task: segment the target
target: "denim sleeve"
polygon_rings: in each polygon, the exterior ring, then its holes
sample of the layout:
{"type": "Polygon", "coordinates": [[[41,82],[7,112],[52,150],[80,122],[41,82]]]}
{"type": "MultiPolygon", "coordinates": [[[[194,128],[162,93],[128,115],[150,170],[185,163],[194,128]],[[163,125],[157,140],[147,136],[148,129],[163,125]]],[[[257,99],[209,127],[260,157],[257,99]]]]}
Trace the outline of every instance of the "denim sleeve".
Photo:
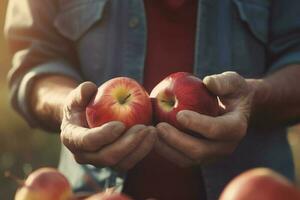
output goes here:
{"type": "Polygon", "coordinates": [[[34,127],[38,126],[37,121],[33,117],[28,108],[28,98],[33,80],[39,76],[47,74],[59,74],[71,77],[77,80],[81,80],[81,75],[79,70],[76,66],[74,58],[76,57],[71,42],[59,35],[54,27],[53,22],[57,14],[57,0],[10,0],[8,5],[6,17],[5,30],[6,39],[9,45],[12,56],[12,66],[9,72],[8,77],[12,105],[26,120],[30,126],[34,127]]]}
{"type": "Polygon", "coordinates": [[[270,35],[269,46],[269,67],[270,65],[269,72],[275,71],[290,64],[300,64],[300,9],[300,0],[272,0],[270,14],[270,30],[269,37],[270,35]]]}

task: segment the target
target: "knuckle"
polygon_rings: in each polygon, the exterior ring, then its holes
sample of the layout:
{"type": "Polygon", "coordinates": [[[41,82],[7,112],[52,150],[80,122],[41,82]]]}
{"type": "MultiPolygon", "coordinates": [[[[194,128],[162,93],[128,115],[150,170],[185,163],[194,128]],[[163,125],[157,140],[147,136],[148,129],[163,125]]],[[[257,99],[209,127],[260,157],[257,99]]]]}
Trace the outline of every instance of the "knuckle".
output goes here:
{"type": "Polygon", "coordinates": [[[71,143],[70,139],[68,135],[69,135],[68,132],[64,131],[61,131],[60,138],[61,142],[66,146],[69,147],[71,143]]]}
{"type": "Polygon", "coordinates": [[[88,147],[92,145],[89,143],[91,143],[87,135],[85,135],[81,137],[81,142],[80,142],[82,147],[88,147]]]}
{"type": "Polygon", "coordinates": [[[233,77],[239,78],[240,76],[237,72],[233,71],[229,71],[229,74],[233,77]]]}
{"type": "Polygon", "coordinates": [[[234,71],[229,71],[222,73],[229,78],[234,79],[240,79],[241,76],[236,72],[234,71]]]}
{"type": "Polygon", "coordinates": [[[236,72],[232,71],[227,71],[229,72],[225,72],[224,74],[226,78],[232,87],[235,88],[239,87],[243,84],[244,80],[244,78],[236,72]]]}

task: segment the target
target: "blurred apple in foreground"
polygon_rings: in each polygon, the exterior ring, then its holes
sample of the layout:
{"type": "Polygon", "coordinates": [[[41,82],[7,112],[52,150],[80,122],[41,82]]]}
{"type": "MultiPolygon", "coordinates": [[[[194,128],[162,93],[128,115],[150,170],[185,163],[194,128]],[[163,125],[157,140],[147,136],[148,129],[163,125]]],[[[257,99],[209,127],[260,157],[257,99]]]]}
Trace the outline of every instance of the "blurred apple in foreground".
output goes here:
{"type": "Polygon", "coordinates": [[[110,80],[106,82],[100,86],[96,95],[89,104],[86,109],[86,116],[89,127],[91,128],[103,125],[105,123],[112,121],[120,121],[124,123],[127,129],[136,124],[143,124],[147,125],[151,124],[152,120],[152,107],[150,99],[148,94],[145,90],[139,83],[132,79],[125,77],[119,77],[110,80]]]}
{"type": "Polygon", "coordinates": [[[160,82],[152,91],[150,95],[154,104],[154,112],[155,118],[157,122],[166,122],[180,129],[182,129],[176,118],[177,113],[182,110],[191,110],[203,114],[214,116],[218,116],[219,107],[217,97],[210,93],[205,86],[201,79],[194,76],[189,73],[183,72],[178,72],[170,75],[160,82]]]}
{"type": "Polygon", "coordinates": [[[70,184],[63,174],[53,168],[40,168],[30,174],[23,184],[17,191],[15,196],[15,200],[70,200],[73,195],[70,184]]]}
{"type": "Polygon", "coordinates": [[[106,192],[102,193],[98,193],[93,195],[86,199],[84,200],[133,200],[133,199],[123,194],[117,193],[109,193],[106,192]]]}
{"type": "Polygon", "coordinates": [[[231,181],[220,196],[220,200],[300,200],[300,191],[294,186],[285,178],[277,173],[269,169],[263,168],[256,168],[243,173],[231,181]]]}

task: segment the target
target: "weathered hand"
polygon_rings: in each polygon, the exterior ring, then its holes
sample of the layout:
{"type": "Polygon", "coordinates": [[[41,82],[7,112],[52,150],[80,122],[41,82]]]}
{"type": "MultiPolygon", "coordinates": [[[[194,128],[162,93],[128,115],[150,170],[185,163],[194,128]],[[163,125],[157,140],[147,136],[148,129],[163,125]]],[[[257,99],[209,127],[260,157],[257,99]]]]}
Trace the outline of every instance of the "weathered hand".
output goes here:
{"type": "Polygon", "coordinates": [[[203,81],[210,91],[219,97],[220,103],[220,107],[223,111],[221,116],[213,117],[186,110],[182,111],[177,114],[177,120],[182,126],[194,132],[200,136],[204,136],[204,138],[198,137],[194,137],[183,132],[166,123],[161,123],[157,125],[159,139],[156,143],[156,151],[168,159],[181,166],[186,166],[203,163],[232,153],[246,133],[254,91],[243,77],[234,72],[226,72],[221,74],[205,77],[203,81]]]}
{"type": "Polygon", "coordinates": [[[85,109],[91,98],[97,93],[97,86],[90,82],[84,82],[71,92],[68,96],[63,112],[63,118],[61,126],[61,139],[63,143],[74,155],[76,161],[81,164],[91,164],[97,166],[110,166],[122,170],[127,170],[134,166],[138,162],[147,155],[152,148],[156,140],[156,129],[153,127],[147,127],[143,125],[135,125],[125,132],[125,126],[120,122],[115,121],[107,123],[99,127],[88,129],[85,114],[85,109]]]}

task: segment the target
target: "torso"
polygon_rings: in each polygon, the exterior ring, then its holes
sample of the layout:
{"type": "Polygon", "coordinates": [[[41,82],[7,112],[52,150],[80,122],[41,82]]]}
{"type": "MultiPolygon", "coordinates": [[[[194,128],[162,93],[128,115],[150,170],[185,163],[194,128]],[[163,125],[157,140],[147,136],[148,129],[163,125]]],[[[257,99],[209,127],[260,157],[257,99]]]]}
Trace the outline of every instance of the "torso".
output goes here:
{"type": "MultiPolygon", "coordinates": [[[[148,36],[147,45],[147,51],[144,75],[144,86],[149,93],[155,85],[164,78],[171,73],[179,71],[193,72],[195,38],[196,26],[197,0],[145,0],[146,13],[147,17],[147,32],[148,36]]],[[[176,199],[180,200],[184,199],[193,200],[205,199],[204,186],[202,182],[201,171],[198,169],[187,169],[181,168],[152,152],[147,157],[128,173],[127,179],[125,185],[124,191],[136,199],[145,199],[151,197],[161,200],[176,199]]]]}

